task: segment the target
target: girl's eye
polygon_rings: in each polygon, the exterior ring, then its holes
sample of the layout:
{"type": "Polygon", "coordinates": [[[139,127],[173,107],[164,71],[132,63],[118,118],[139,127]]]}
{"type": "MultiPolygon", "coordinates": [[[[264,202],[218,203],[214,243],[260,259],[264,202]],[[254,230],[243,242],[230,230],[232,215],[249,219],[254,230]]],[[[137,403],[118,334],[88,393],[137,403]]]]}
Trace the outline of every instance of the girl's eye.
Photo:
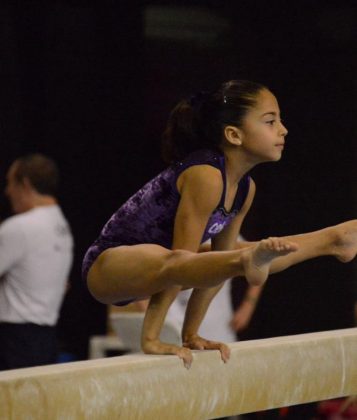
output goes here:
{"type": "Polygon", "coordinates": [[[273,125],[275,122],[275,120],[270,120],[265,122],[268,124],[273,125]]]}

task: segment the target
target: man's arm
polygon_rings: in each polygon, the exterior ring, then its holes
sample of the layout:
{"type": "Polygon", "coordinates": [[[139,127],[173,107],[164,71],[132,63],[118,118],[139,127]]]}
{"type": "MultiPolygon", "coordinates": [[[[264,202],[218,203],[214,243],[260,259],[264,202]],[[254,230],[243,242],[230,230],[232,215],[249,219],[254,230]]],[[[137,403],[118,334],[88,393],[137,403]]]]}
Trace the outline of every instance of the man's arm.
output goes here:
{"type": "Polygon", "coordinates": [[[24,253],[25,238],[22,231],[14,219],[10,218],[10,219],[4,221],[0,226],[0,278],[18,261],[23,257],[24,253]]]}

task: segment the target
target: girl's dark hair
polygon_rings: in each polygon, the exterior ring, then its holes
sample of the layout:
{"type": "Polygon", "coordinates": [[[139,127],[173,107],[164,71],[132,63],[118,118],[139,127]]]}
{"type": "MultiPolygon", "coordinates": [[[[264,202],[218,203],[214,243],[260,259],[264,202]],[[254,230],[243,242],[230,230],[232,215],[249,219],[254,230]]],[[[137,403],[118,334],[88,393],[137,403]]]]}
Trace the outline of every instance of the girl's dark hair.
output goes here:
{"type": "Polygon", "coordinates": [[[259,92],[267,88],[259,83],[243,80],[233,80],[222,84],[219,89],[213,92],[201,92],[188,99],[184,99],[178,103],[171,113],[165,130],[163,134],[162,145],[162,155],[166,163],[172,163],[181,159],[193,151],[206,148],[213,149],[219,149],[222,139],[223,128],[228,125],[241,126],[242,121],[248,110],[255,105],[257,96],[259,92]]]}
{"type": "Polygon", "coordinates": [[[50,195],[56,195],[59,179],[59,172],[56,163],[48,157],[41,154],[32,154],[21,157],[16,160],[16,164],[14,176],[17,182],[23,182],[24,178],[28,179],[35,190],[41,194],[50,195]]]}

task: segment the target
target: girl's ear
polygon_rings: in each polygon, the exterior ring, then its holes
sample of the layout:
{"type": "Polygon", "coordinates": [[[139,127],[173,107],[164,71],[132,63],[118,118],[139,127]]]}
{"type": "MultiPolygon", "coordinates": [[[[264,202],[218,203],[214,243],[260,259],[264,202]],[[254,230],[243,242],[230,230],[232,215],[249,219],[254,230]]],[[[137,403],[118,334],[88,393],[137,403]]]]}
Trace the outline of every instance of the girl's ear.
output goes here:
{"type": "Polygon", "coordinates": [[[225,140],[229,142],[232,145],[237,146],[241,146],[242,144],[242,134],[241,130],[237,127],[228,125],[224,129],[224,134],[225,140]]]}

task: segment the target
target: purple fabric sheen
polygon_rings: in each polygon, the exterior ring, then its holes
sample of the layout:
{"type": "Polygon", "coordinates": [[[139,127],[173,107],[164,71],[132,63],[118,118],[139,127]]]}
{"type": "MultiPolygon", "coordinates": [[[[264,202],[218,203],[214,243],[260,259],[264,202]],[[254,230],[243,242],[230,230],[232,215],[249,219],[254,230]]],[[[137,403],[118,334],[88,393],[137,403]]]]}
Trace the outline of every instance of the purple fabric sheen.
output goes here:
{"type": "Polygon", "coordinates": [[[250,179],[248,175],[242,178],[231,210],[227,212],[224,208],[226,185],[224,155],[216,151],[208,150],[200,150],[190,154],[187,158],[169,167],[162,172],[149,182],[123,204],[112,216],[102,230],[99,236],[88,250],[84,258],[82,274],[85,280],[89,269],[94,261],[105,249],[122,245],[129,245],[150,243],[160,245],[169,249],[172,247],[174,223],[180,196],[176,186],[176,182],[180,174],[189,167],[196,165],[212,165],[221,171],[224,183],[224,187],[220,203],[208,221],[201,243],[216,235],[228,225],[240,210],[248,194],[250,179]]]}

